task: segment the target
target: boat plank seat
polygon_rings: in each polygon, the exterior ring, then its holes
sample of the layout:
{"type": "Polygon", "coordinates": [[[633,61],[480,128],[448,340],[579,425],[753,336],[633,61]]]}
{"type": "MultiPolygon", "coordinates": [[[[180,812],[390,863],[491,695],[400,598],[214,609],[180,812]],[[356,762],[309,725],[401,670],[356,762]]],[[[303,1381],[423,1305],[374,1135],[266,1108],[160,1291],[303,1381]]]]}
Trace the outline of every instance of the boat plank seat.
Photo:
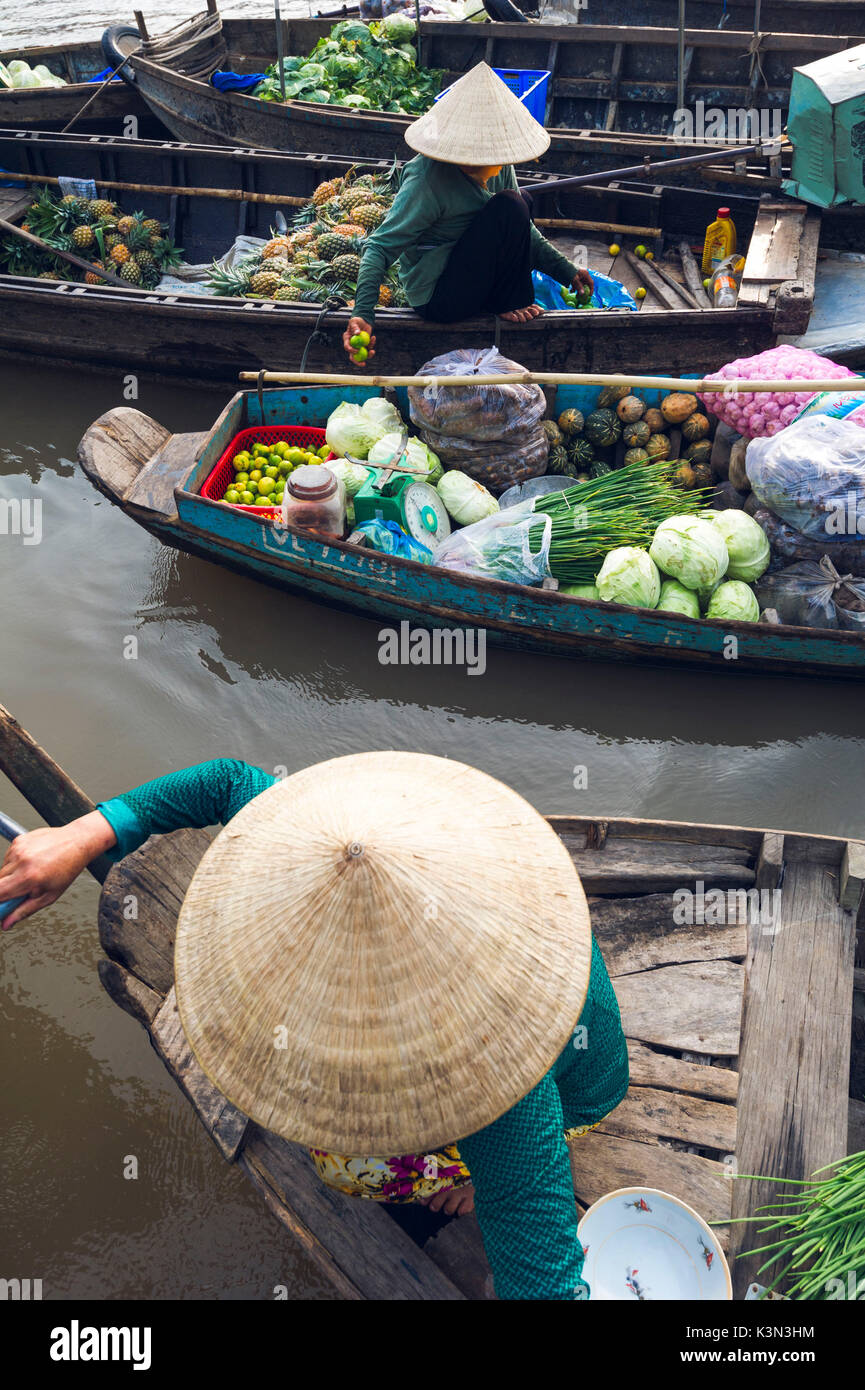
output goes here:
{"type": "Polygon", "coordinates": [[[124,496],[128,488],[132,487],[142,470],[169,441],[172,433],[141,412],[129,407],[116,407],[104,414],[96,421],[89,436],[82,464],[98,487],[110,496],[124,496]]]}
{"type": "Polygon", "coordinates": [[[173,519],[178,518],[175,500],[175,489],[184,487],[196,467],[199,453],[209,436],[209,431],[172,435],[142,468],[124,492],[124,501],[136,507],[173,519]]]}
{"type": "MultiPolygon", "coordinates": [[[[783,309],[786,318],[791,309],[789,300],[794,297],[802,308],[795,321],[801,319],[806,328],[815,293],[816,261],[821,219],[819,214],[802,203],[775,200],[765,195],[760,200],[758,215],[748,248],[737,303],[743,307],[763,307],[783,309]]],[[[778,332],[804,332],[804,328],[779,327],[778,332]]]]}

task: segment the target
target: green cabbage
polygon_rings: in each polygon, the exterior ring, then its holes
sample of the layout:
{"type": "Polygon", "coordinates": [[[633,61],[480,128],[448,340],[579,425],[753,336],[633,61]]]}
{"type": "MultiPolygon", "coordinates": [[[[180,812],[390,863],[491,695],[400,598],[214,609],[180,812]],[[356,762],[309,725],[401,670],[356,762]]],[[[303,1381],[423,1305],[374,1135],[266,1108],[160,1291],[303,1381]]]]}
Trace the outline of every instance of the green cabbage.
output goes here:
{"type": "Polygon", "coordinates": [[[459,470],[449,470],[440,479],[437,489],[448,513],[458,525],[468,526],[498,512],[499,508],[498,502],[486,488],[459,470]]]}
{"type": "Polygon", "coordinates": [[[657,607],[658,610],[681,614],[696,619],[700,617],[700,608],[698,598],[695,592],[687,588],[675,580],[666,579],[662,582],[660,597],[657,607]]]}
{"type": "MultiPolygon", "coordinates": [[[[426,474],[422,480],[435,485],[441,477],[443,470],[438,456],[429,449],[423,441],[418,438],[409,438],[398,463],[409,471],[426,474]]],[[[377,467],[386,465],[398,448],[402,434],[402,427],[398,432],[388,433],[381,437],[369,452],[368,457],[369,463],[377,467]]]]}
{"type": "Polygon", "coordinates": [[[401,43],[414,38],[416,31],[416,23],[414,19],[404,13],[393,13],[382,19],[378,31],[392,43],[401,43]]]}
{"type": "Polygon", "coordinates": [[[649,550],[652,559],[664,574],[677,580],[688,589],[696,590],[708,588],[726,573],[729,561],[726,545],[719,531],[709,522],[696,515],[679,515],[666,520],[658,526],[649,550]]]}
{"type": "Polygon", "coordinates": [[[350,42],[367,42],[371,40],[372,36],[368,25],[358,20],[348,20],[336,24],[331,31],[330,40],[344,40],[350,42]]]}
{"type": "Polygon", "coordinates": [[[306,62],[298,71],[298,77],[302,77],[312,86],[318,87],[325,81],[327,74],[323,64],[315,62],[306,62]]]}
{"type": "Polygon", "coordinates": [[[600,599],[606,601],[653,609],[658,604],[661,588],[661,581],[657,566],[647,551],[630,546],[616,548],[608,553],[597,576],[596,584],[600,599]]]}
{"type": "Polygon", "coordinates": [[[567,584],[559,586],[559,592],[584,600],[592,600],[596,601],[601,598],[596,585],[592,584],[567,584]]]}
{"type": "Polygon", "coordinates": [[[369,469],[360,464],[352,463],[343,458],[328,460],[325,466],[344,484],[347,499],[352,500],[371,474],[369,469]]]}
{"type": "Polygon", "coordinates": [[[709,602],[706,616],[709,618],[730,621],[741,621],[758,622],[760,617],[760,608],[756,596],[747,584],[738,580],[732,580],[723,583],[716,589],[709,602]]]}
{"type": "Polygon", "coordinates": [[[766,534],[757,522],[744,510],[728,509],[721,511],[706,511],[701,514],[712,523],[721,534],[725,542],[729,558],[727,573],[728,579],[752,582],[763,574],[770,562],[770,546],[766,534]]]}

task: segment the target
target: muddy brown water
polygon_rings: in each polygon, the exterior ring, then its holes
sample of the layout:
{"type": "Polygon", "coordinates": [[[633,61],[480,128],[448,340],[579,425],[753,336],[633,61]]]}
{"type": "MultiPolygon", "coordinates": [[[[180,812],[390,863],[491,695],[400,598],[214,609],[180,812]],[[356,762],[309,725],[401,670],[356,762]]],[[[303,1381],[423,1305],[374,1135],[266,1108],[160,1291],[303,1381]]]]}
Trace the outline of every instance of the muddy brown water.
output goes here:
{"type": "MultiPolygon", "coordinates": [[[[863,687],[740,677],[732,665],[712,673],[684,674],[488,651],[483,677],[448,668],[384,667],[378,661],[378,624],[307,603],[162,547],[95,492],[74,463],[77,440],[92,419],[123,400],[120,377],[0,365],[0,498],[41,502],[43,539],[35,546],[0,531],[0,698],[95,800],[189,763],[229,753],[273,769],[378,746],[417,749],[472,762],[513,785],[543,811],[691,819],[865,836],[863,687]]],[[[4,1133],[0,1203],[0,1275],[42,1279],[44,1298],[270,1299],[281,1285],[294,1297],[325,1294],[316,1275],[232,1168],[224,1164],[151,1050],[143,1030],[108,1001],[97,980],[96,884],[83,878],[58,905],[0,940],[2,1050],[0,1114],[4,1133]]],[[[0,0],[0,35],[6,45],[97,35],[106,22],[98,10],[78,0],[25,9],[0,0]]],[[[178,431],[207,428],[225,401],[225,393],[143,382],[138,406],[178,431]]],[[[0,808],[31,828],[40,822],[1,775],[0,808]]],[[[147,16],[174,23],[197,6],[148,5],[147,16]]],[[[223,12],[270,13],[270,1],[222,6],[223,12]]]]}

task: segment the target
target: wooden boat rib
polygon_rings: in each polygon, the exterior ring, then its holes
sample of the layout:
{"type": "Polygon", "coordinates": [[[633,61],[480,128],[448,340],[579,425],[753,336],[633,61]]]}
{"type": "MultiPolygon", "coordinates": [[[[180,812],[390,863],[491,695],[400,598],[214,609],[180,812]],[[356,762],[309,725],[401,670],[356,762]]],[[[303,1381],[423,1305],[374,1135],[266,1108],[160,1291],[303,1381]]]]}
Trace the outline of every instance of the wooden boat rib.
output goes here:
{"type": "MultiPolygon", "coordinates": [[[[380,310],[377,367],[410,374],[432,357],[455,345],[486,345],[499,330],[501,350],[528,368],[565,371],[652,370],[662,357],[670,371],[710,371],[729,360],[773,345],[779,335],[805,332],[812,308],[820,214],[794,201],[737,195],[728,199],[743,247],[752,242],[737,308],[704,312],[651,293],[638,311],[559,311],[525,325],[497,324],[492,317],[445,326],[427,323],[410,310],[380,310]]],[[[234,379],[241,368],[296,367],[309,343],[309,370],[339,362],[347,310],[335,310],[322,319],[320,306],[195,295],[183,289],[144,291],[1,275],[0,280],[0,351],[74,363],[89,361],[194,377],[234,379]]],[[[279,206],[291,217],[298,199],[308,199],[320,181],[349,170],[352,160],[122,139],[0,130],[0,167],[28,175],[25,187],[0,189],[0,213],[19,221],[41,179],[64,175],[93,179],[101,191],[166,222],[190,263],[207,263],[226,252],[240,232],[267,238],[279,206]]],[[[589,265],[637,288],[637,272],[620,256],[614,266],[607,247],[621,230],[652,245],[658,261],[676,271],[677,262],[663,260],[665,249],[675,253],[682,237],[699,244],[718,207],[714,193],[633,182],[544,193],[545,174],[530,175],[534,216],[568,254],[583,244],[589,265]]]]}
{"type": "MultiPolygon", "coordinates": [[[[363,401],[374,389],[317,387],[279,390],[236,394],[208,432],[173,435],[149,417],[130,407],[114,408],[91,425],[79,445],[79,460],[90,481],[123,511],[166,544],[308,598],[392,624],[405,622],[416,627],[483,630],[493,644],[564,656],[691,666],[722,671],[812,675],[857,679],[865,678],[865,634],[756,623],[713,622],[614,604],[582,602],[553,591],[485,579],[379,554],[346,542],[325,541],[298,529],[277,527],[256,515],[200,496],[202,486],[223,452],[242,429],[262,424],[324,425],[332,409],[343,399],[363,401]],[[738,643],[735,660],[728,659],[730,636],[738,643]]],[[[587,408],[586,388],[559,388],[555,409],[587,408]]],[[[397,398],[407,419],[406,395],[397,391],[397,398]]]]}
{"type": "MultiPolygon", "coordinates": [[[[578,173],[624,161],[636,142],[654,157],[681,155],[683,146],[670,138],[677,105],[678,29],[619,25],[465,24],[424,20],[421,27],[421,55],[424,66],[444,69],[447,84],[482,59],[494,67],[549,70],[552,74],[546,121],[553,143],[539,165],[563,173],[578,173]],[[594,129],[604,135],[601,147],[592,136],[594,129]]],[[[208,83],[137,54],[129,66],[130,81],[160,120],[180,139],[339,154],[358,149],[375,158],[404,152],[403,137],[410,118],[382,112],[354,112],[343,107],[293,101],[281,107],[238,92],[219,92],[208,83]]],[[[710,28],[686,30],[686,107],[743,111],[755,108],[784,117],[794,67],[862,41],[858,37],[829,30],[822,34],[760,33],[759,61],[753,56],[753,33],[710,28]]],[[[242,72],[261,71],[274,60],[274,35],[269,21],[223,21],[223,33],[229,48],[228,66],[242,72]]],[[[306,54],[330,28],[330,22],[294,19],[287,24],[286,53],[306,54]]],[[[690,148],[711,149],[716,141],[701,138],[690,148]]],[[[781,131],[781,119],[761,132],[764,136],[781,131]]],[[[754,143],[731,131],[733,143],[754,143]]]]}
{"type": "MultiPolygon", "coordinates": [[[[0,86],[0,126],[22,126],[32,129],[57,129],[72,121],[95,92],[91,79],[107,67],[99,42],[79,43],[30,47],[0,52],[0,60],[7,64],[15,58],[23,59],[33,67],[42,63],[67,82],[65,87],[10,90],[0,86]]],[[[104,87],[75,126],[79,132],[112,132],[131,116],[135,117],[141,134],[161,134],[165,127],[156,122],[148,106],[132,86],[119,79],[104,87]]]]}
{"type": "MultiPolygon", "coordinates": [[[[737,1258],[755,1244],[755,1228],[727,1224],[773,1199],[776,1184],[730,1181],[737,1172],[797,1179],[865,1144],[865,1052],[861,1020],[865,971],[854,969],[858,915],[860,950],[865,949],[862,891],[865,878],[865,843],[825,837],[684,823],[552,816],[550,822],[567,846],[589,896],[595,932],[619,999],[630,1054],[631,1084],[626,1100],[595,1131],[571,1143],[575,1197],[581,1210],[612,1189],[635,1185],[666,1189],[714,1223],[731,1261],[735,1297],[742,1298],[764,1257],[737,1258]],[[725,893],[724,925],[675,925],[674,906],[683,890],[698,893],[725,893]]],[[[177,913],[196,865],[211,839],[202,831],[183,830],[154,839],[109,872],[99,905],[100,979],[113,1000],[143,1024],[155,1049],[227,1161],[238,1163],[270,1210],[306,1252],[336,1296],[353,1299],[482,1299],[491,1297],[491,1279],[475,1217],[454,1221],[421,1248],[412,1243],[381,1206],[348,1198],[321,1185],[303,1149],[267,1132],[235,1110],[202,1074],[180,1028],[173,988],[173,945],[177,913]],[[140,905],[134,921],[123,909],[132,894],[140,905]]]]}

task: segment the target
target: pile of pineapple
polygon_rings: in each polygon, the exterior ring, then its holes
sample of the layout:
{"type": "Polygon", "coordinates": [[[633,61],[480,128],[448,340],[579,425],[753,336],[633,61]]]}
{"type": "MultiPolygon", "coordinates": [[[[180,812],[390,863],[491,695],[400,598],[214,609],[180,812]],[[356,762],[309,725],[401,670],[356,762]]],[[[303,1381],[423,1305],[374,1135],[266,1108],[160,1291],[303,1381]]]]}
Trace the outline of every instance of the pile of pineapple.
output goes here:
{"type": "Polygon", "coordinates": [[[55,248],[72,252],[92,263],[93,270],[84,272],[65,261],[34,248],[21,239],[10,237],[0,244],[0,261],[9,273],[34,276],[41,279],[82,280],[91,285],[105,283],[98,271],[108,269],[132,286],[155,288],[165,270],[182,262],[182,253],[168,237],[165,224],[140,212],[126,214],[114,203],[106,199],[90,199],[69,195],[58,198],[46,187],[29,209],[22,226],[55,248]]]}
{"type": "MultiPolygon", "coordinates": [[[[320,303],[329,296],[337,296],[353,307],[365,240],[384,220],[395,196],[391,175],[361,174],[355,177],[351,174],[323,182],[293,220],[292,229],[281,235],[273,235],[259,253],[245,259],[240,265],[226,269],[215,263],[209,283],[217,294],[271,299],[286,302],[320,303]]],[[[379,291],[378,307],[400,306],[406,302],[393,269],[379,291]]]]}

